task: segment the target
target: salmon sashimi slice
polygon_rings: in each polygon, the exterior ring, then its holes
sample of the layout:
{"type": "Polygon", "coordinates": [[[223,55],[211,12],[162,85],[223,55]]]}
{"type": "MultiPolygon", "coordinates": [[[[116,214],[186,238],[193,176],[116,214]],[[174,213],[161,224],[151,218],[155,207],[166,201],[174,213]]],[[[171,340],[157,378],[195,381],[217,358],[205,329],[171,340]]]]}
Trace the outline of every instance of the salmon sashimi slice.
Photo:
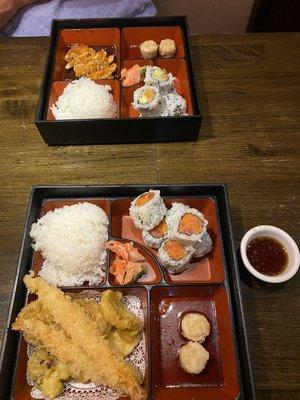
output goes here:
{"type": "Polygon", "coordinates": [[[183,234],[189,235],[198,234],[202,231],[203,227],[203,221],[198,216],[191,213],[187,213],[182,216],[182,217],[179,224],[179,232],[183,234]]]}
{"type": "Polygon", "coordinates": [[[186,257],[187,253],[183,246],[180,242],[173,240],[169,240],[165,242],[164,248],[169,255],[171,259],[178,261],[186,257]]]}
{"type": "Polygon", "coordinates": [[[110,273],[115,276],[116,282],[119,284],[127,284],[132,283],[138,280],[142,274],[147,273],[147,268],[151,266],[149,264],[144,257],[134,246],[132,242],[123,243],[115,240],[111,240],[106,243],[106,248],[110,250],[116,254],[116,257],[113,261],[110,268],[110,273]]]}

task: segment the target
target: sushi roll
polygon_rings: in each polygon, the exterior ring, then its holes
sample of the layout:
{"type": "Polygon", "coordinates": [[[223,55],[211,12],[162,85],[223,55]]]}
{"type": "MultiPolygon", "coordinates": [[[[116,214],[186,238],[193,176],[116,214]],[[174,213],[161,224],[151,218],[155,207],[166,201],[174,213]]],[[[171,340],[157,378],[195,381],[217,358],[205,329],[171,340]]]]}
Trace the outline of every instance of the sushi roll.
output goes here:
{"type": "Polygon", "coordinates": [[[182,96],[175,92],[171,92],[167,94],[163,98],[162,102],[161,111],[161,116],[175,116],[186,115],[187,107],[186,101],[182,96]]]}
{"type": "Polygon", "coordinates": [[[138,228],[150,230],[157,226],[161,222],[165,216],[167,211],[159,190],[151,190],[142,194],[132,201],[129,211],[135,226],[138,228]]]}
{"type": "Polygon", "coordinates": [[[159,47],[159,54],[160,54],[162,58],[170,58],[174,56],[176,52],[176,47],[175,42],[171,39],[163,39],[165,40],[161,40],[159,47]]]}
{"type": "Polygon", "coordinates": [[[189,245],[196,246],[201,240],[206,231],[206,228],[208,223],[201,212],[196,209],[180,203],[173,203],[171,208],[168,214],[167,222],[170,228],[169,235],[170,239],[175,239],[181,241],[185,245],[189,245]]]}
{"type": "Polygon", "coordinates": [[[212,241],[210,236],[208,232],[206,231],[199,242],[196,245],[196,250],[193,257],[198,258],[202,257],[208,253],[212,250],[212,241]]]}
{"type": "Polygon", "coordinates": [[[150,115],[152,116],[158,109],[160,105],[161,101],[161,96],[158,87],[145,85],[134,92],[134,100],[132,106],[144,116],[150,115]]]}
{"type": "Polygon", "coordinates": [[[168,226],[165,218],[160,223],[150,230],[143,229],[142,234],[144,242],[146,245],[152,248],[157,249],[161,246],[162,242],[167,238],[168,232],[168,226]]]}
{"type": "Polygon", "coordinates": [[[152,59],[156,57],[158,52],[158,46],[155,41],[151,40],[148,40],[141,43],[140,48],[141,54],[144,59],[152,59]]]}
{"type": "Polygon", "coordinates": [[[174,85],[173,84],[175,78],[173,77],[172,73],[166,73],[168,72],[164,69],[157,66],[147,66],[146,71],[145,77],[144,81],[146,85],[151,85],[158,86],[161,90],[163,93],[167,93],[173,90],[174,85]]]}
{"type": "Polygon", "coordinates": [[[180,242],[176,240],[166,239],[168,240],[164,241],[158,250],[158,256],[159,260],[164,267],[172,274],[176,274],[180,273],[189,268],[189,262],[191,259],[195,250],[193,246],[185,246],[180,242]]]}

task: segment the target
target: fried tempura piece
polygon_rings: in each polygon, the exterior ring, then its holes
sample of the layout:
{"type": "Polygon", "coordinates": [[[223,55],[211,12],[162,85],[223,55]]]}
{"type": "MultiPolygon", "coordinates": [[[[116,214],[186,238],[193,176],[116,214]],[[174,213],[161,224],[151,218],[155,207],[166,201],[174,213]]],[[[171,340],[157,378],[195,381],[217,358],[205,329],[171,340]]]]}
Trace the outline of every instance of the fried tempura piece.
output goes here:
{"type": "Polygon", "coordinates": [[[102,314],[106,321],[107,321],[114,326],[119,329],[125,329],[137,332],[141,331],[143,325],[141,320],[134,314],[128,310],[125,306],[122,301],[122,294],[119,292],[113,291],[109,289],[102,293],[100,304],[102,314]]]}
{"type": "Polygon", "coordinates": [[[83,44],[78,45],[73,47],[69,50],[65,56],[65,60],[67,61],[66,69],[73,68],[76,77],[78,78],[84,76],[88,77],[92,79],[108,79],[113,73],[116,70],[117,66],[113,61],[114,59],[114,55],[107,56],[107,52],[103,49],[97,51],[83,44]]]}
{"type": "MultiPolygon", "coordinates": [[[[77,349],[76,354],[79,361],[86,360],[82,363],[85,367],[87,358],[90,366],[85,368],[84,376],[98,383],[106,385],[122,393],[129,394],[133,400],[140,400],[145,399],[146,393],[139,385],[137,376],[132,365],[124,362],[117,352],[112,349],[108,341],[99,334],[96,323],[85,313],[84,309],[75,302],[67,295],[57,288],[48,284],[41,277],[33,277],[33,273],[24,276],[24,281],[27,287],[32,293],[36,293],[44,308],[50,313],[54,320],[65,332],[65,338],[70,337],[69,345],[77,349]],[[87,373],[86,368],[90,368],[93,370],[87,373]],[[82,348],[82,352],[78,354],[78,349],[82,348]]],[[[50,340],[51,338],[45,337],[44,333],[39,337],[50,340]]],[[[58,358],[65,362],[60,355],[58,358]]],[[[73,359],[72,364],[76,364],[73,359]]],[[[55,354],[50,348],[51,353],[55,354]]]]}
{"type": "Polygon", "coordinates": [[[101,309],[100,304],[98,301],[90,299],[86,299],[74,298],[73,301],[74,301],[82,307],[92,320],[96,322],[99,333],[104,337],[108,336],[112,327],[109,323],[105,321],[101,312],[101,309]]]}
{"type": "Polygon", "coordinates": [[[66,59],[67,65],[64,67],[67,69],[74,67],[75,63],[84,61],[85,59],[94,55],[95,51],[91,48],[83,44],[77,44],[79,45],[73,47],[69,50],[65,56],[65,61],[66,59]]]}
{"type": "Polygon", "coordinates": [[[34,351],[29,358],[27,364],[27,371],[28,375],[34,382],[36,387],[42,391],[43,395],[47,398],[52,399],[56,397],[64,391],[64,380],[67,380],[70,376],[70,374],[68,366],[49,354],[46,349],[41,348],[34,351]]]}
{"type": "Polygon", "coordinates": [[[95,71],[88,74],[87,77],[94,80],[101,79],[112,79],[113,77],[112,75],[115,71],[117,67],[117,64],[115,63],[110,64],[112,65],[107,66],[95,71]]]}
{"type": "Polygon", "coordinates": [[[108,338],[109,342],[114,349],[118,351],[120,355],[124,358],[131,354],[140,341],[141,339],[141,334],[138,332],[133,335],[129,335],[125,336],[127,340],[124,339],[124,335],[120,336],[120,330],[116,329],[113,329],[110,333],[108,338]]]}

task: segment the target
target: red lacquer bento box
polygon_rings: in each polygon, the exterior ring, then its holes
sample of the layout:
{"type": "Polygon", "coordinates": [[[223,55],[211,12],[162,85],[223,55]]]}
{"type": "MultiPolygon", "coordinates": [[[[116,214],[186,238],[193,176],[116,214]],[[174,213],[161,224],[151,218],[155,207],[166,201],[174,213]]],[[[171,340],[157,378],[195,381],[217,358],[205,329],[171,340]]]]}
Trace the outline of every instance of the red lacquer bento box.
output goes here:
{"type": "MultiPolygon", "coordinates": [[[[214,400],[254,400],[255,398],[242,301],[239,285],[239,276],[234,251],[226,187],[222,184],[204,185],[109,186],[54,186],[34,187],[31,193],[17,272],[1,357],[0,382],[2,399],[27,400],[32,399],[32,388],[26,381],[27,344],[19,334],[11,330],[11,325],[22,307],[34,300],[34,295],[27,295],[22,279],[31,268],[38,274],[44,261],[41,253],[33,251],[29,234],[32,224],[47,213],[63,207],[85,202],[92,203],[102,208],[108,218],[108,238],[125,243],[132,242],[147,262],[149,270],[134,283],[127,285],[119,285],[110,269],[116,255],[108,250],[104,279],[99,284],[61,287],[62,291],[72,296],[83,296],[92,292],[99,296],[108,289],[121,292],[123,296],[134,296],[139,299],[144,322],[143,333],[145,350],[143,355],[144,375],[143,387],[147,392],[147,399],[162,400],[177,398],[181,400],[201,399],[214,400]],[[203,213],[208,222],[208,231],[212,239],[213,250],[198,260],[192,267],[178,275],[168,273],[157,257],[157,251],[146,246],[139,230],[133,225],[129,210],[130,202],[136,197],[151,189],[159,190],[165,204],[169,209],[174,202],[183,204],[203,213]],[[181,329],[183,319],[187,313],[200,313],[210,322],[211,331],[202,344],[210,356],[204,370],[199,374],[187,373],[181,366],[178,360],[178,350],[188,342],[181,329]]],[[[74,397],[84,399],[101,398],[93,395],[93,387],[90,391],[77,393],[74,397]]]]}
{"type": "MultiPolygon", "coordinates": [[[[189,33],[186,17],[178,17],[159,17],[108,19],[62,20],[54,20],[52,26],[50,48],[46,62],[45,71],[41,87],[40,98],[35,123],[44,141],[50,145],[129,143],[164,142],[175,141],[196,141],[199,135],[202,117],[197,91],[197,87],[192,62],[189,41],[189,33]],[[67,63],[65,57],[70,48],[82,44],[96,51],[103,50],[107,53],[107,57],[112,56],[116,66],[112,76],[103,73],[103,79],[91,78],[99,85],[110,85],[113,100],[116,105],[116,112],[115,117],[108,117],[83,119],[56,119],[51,109],[61,95],[68,84],[79,77],[72,68],[66,69],[67,63]],[[124,87],[121,82],[121,72],[124,67],[128,70],[137,64],[141,67],[159,67],[176,78],[176,90],[184,100],[186,107],[181,114],[172,112],[153,114],[140,114],[132,104],[134,100],[133,95],[135,91],[143,86],[144,81],[124,87]],[[166,59],[158,53],[152,59],[144,59],[139,46],[147,40],[153,40],[158,46],[163,39],[171,39],[175,45],[176,50],[172,57],[166,59]]],[[[162,92],[160,104],[171,104],[174,99],[167,96],[162,92]]],[[[86,59],[83,59],[83,75],[89,71],[86,59]]]]}

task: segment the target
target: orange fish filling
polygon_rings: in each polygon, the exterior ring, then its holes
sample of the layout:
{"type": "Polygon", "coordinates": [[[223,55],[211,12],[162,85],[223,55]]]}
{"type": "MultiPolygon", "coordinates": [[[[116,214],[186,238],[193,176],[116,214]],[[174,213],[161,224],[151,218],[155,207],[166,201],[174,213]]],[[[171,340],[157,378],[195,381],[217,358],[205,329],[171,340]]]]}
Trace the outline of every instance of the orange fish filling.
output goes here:
{"type": "Polygon", "coordinates": [[[151,200],[154,196],[156,194],[152,192],[148,192],[142,195],[137,199],[135,204],[137,207],[141,207],[151,200]]]}
{"type": "Polygon", "coordinates": [[[170,257],[171,258],[176,261],[178,261],[182,259],[187,256],[187,252],[185,250],[183,246],[180,242],[173,240],[169,240],[165,243],[164,248],[170,257]]]}
{"type": "Polygon", "coordinates": [[[160,223],[151,230],[150,229],[150,234],[155,238],[160,238],[164,236],[167,232],[168,228],[167,224],[165,220],[162,220],[160,223]]]}
{"type": "Polygon", "coordinates": [[[179,223],[179,229],[178,229],[180,233],[188,235],[199,234],[203,229],[203,221],[197,216],[191,213],[187,213],[182,216],[182,217],[179,223]]]}

